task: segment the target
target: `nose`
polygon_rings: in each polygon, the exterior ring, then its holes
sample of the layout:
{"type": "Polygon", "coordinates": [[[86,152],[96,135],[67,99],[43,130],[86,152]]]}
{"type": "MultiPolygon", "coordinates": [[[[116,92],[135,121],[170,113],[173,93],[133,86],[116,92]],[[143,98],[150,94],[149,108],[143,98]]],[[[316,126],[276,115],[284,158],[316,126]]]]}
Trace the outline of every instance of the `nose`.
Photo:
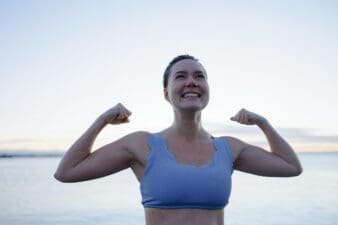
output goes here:
{"type": "Polygon", "coordinates": [[[189,76],[187,80],[186,81],[186,86],[189,87],[197,87],[198,85],[197,81],[195,80],[193,76],[189,76]]]}

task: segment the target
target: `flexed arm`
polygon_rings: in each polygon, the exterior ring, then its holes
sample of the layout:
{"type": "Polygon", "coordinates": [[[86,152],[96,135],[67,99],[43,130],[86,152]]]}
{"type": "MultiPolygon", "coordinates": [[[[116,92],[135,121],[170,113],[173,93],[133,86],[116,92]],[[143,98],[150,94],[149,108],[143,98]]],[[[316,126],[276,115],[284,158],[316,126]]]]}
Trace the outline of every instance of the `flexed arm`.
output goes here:
{"type": "Polygon", "coordinates": [[[129,122],[128,118],[132,113],[120,103],[118,104],[101,115],[72,146],[68,150],[63,157],[54,175],[56,179],[62,182],[75,182],[92,179],[99,177],[104,176],[125,168],[129,166],[129,163],[132,157],[131,153],[126,148],[126,142],[125,138],[105,146],[95,152],[91,153],[92,146],[97,136],[104,127],[108,124],[117,124],[129,122]]]}
{"type": "Polygon", "coordinates": [[[268,141],[271,151],[271,153],[259,147],[248,144],[236,139],[237,145],[241,149],[235,164],[238,169],[246,172],[264,176],[296,176],[302,173],[302,166],[296,154],[290,145],[284,140],[264,117],[244,109],[242,109],[233,117],[231,117],[231,120],[247,125],[257,125],[264,133],[268,141]]]}

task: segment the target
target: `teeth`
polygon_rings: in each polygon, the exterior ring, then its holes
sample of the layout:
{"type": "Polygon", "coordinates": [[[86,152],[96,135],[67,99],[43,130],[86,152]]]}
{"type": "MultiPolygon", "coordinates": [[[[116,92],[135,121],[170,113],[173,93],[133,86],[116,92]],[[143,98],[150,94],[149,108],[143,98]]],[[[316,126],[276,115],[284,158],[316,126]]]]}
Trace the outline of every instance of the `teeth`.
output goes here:
{"type": "Polygon", "coordinates": [[[186,94],[183,96],[187,97],[191,97],[198,96],[197,94],[186,94]]]}
{"type": "Polygon", "coordinates": [[[183,94],[183,97],[199,97],[199,94],[195,93],[187,93],[183,94]]]}

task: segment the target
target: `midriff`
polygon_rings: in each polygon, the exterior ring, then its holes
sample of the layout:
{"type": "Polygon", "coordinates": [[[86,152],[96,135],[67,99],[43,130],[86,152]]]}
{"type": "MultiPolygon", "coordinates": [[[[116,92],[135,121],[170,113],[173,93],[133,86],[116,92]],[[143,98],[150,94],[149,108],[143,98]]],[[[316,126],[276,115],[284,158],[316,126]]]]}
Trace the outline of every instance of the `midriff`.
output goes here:
{"type": "Polygon", "coordinates": [[[149,208],[145,208],[145,213],[146,225],[224,225],[224,209],[211,209],[213,210],[205,209],[169,209],[149,208]]]}

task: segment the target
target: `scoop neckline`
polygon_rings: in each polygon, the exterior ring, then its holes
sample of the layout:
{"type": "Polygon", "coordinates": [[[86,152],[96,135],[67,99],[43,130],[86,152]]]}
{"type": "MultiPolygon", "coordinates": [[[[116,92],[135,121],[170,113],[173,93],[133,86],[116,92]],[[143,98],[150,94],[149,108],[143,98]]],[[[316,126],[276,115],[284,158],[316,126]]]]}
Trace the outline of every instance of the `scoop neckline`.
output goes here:
{"type": "Polygon", "coordinates": [[[219,151],[216,144],[216,138],[212,137],[212,143],[214,151],[214,152],[209,162],[200,165],[196,165],[179,162],[169,148],[168,142],[166,138],[165,138],[159,133],[154,134],[156,135],[163,141],[165,148],[164,148],[165,150],[168,154],[170,159],[174,161],[177,165],[180,165],[185,167],[196,168],[203,168],[211,166],[215,163],[216,159],[216,156],[219,151]]]}

